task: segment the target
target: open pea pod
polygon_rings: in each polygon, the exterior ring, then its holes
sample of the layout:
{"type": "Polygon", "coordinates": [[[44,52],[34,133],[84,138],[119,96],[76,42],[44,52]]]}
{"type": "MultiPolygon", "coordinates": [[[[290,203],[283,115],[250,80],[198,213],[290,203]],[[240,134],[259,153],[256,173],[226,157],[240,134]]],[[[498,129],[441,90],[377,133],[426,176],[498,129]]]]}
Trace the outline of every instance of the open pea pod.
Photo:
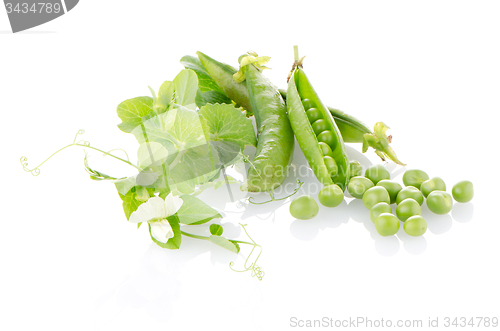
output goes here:
{"type": "Polygon", "coordinates": [[[287,95],[287,108],[289,120],[298,143],[315,175],[323,185],[338,184],[344,191],[347,186],[350,171],[349,160],[346,153],[343,138],[329,110],[322,102],[310,83],[303,70],[299,66],[292,71],[288,84],[287,95]]]}

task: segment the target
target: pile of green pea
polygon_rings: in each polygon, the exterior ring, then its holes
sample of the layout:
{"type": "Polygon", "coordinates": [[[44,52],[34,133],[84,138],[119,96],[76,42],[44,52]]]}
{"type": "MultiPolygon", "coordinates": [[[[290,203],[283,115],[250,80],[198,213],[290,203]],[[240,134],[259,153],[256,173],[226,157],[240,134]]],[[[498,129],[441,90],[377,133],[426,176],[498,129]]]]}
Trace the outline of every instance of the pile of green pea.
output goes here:
{"type": "MultiPolygon", "coordinates": [[[[427,223],[421,215],[421,207],[425,201],[429,210],[436,214],[445,214],[451,211],[453,204],[452,196],[459,203],[467,203],[474,197],[473,184],[466,180],[458,182],[453,186],[451,196],[446,190],[446,183],[439,177],[430,178],[425,171],[415,169],[407,170],[403,175],[404,188],[398,183],[390,179],[390,174],[382,164],[374,165],[366,170],[362,177],[362,166],[354,160],[351,164],[351,178],[348,185],[347,190],[352,197],[362,200],[365,207],[370,210],[370,218],[379,234],[383,236],[395,235],[399,230],[401,220],[404,224],[403,229],[409,236],[421,236],[427,231],[427,223]],[[390,204],[396,203],[396,215],[393,214],[390,204]]],[[[317,215],[319,207],[314,198],[308,195],[304,195],[293,200],[290,206],[290,212],[293,217],[300,219],[309,219],[317,215]]],[[[334,184],[323,187],[319,193],[318,198],[321,204],[328,207],[334,207],[340,205],[344,198],[344,193],[338,185],[334,184]]]]}

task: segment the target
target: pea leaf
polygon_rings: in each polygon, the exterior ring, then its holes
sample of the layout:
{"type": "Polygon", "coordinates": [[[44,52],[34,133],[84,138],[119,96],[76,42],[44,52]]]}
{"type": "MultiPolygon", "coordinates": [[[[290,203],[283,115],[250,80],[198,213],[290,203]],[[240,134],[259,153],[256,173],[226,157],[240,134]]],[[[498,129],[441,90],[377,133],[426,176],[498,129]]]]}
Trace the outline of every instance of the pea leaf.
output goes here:
{"type": "Polygon", "coordinates": [[[235,253],[239,253],[240,249],[239,245],[238,244],[231,241],[226,238],[220,236],[214,235],[209,236],[209,241],[230,251],[235,253]]]}
{"type": "Polygon", "coordinates": [[[131,214],[138,209],[138,207],[145,201],[141,201],[137,199],[137,195],[136,192],[135,187],[131,188],[125,195],[119,193],[119,195],[122,200],[122,204],[127,220],[129,219],[131,214]]]}
{"type": "Polygon", "coordinates": [[[146,142],[141,144],[139,148],[137,153],[138,159],[138,165],[142,168],[146,168],[156,166],[163,164],[167,160],[168,156],[168,152],[166,148],[160,143],[156,142],[146,142]]]}
{"type": "Polygon", "coordinates": [[[165,243],[160,242],[155,239],[151,234],[151,226],[148,222],[149,228],[149,230],[151,238],[157,245],[163,248],[172,249],[179,249],[181,244],[182,236],[180,228],[179,219],[176,214],[171,216],[167,218],[167,219],[175,235],[171,238],[165,243]]]}
{"type": "Polygon", "coordinates": [[[211,224],[209,228],[210,232],[212,235],[221,236],[223,232],[223,227],[221,225],[217,224],[211,224]]]}
{"type": "Polygon", "coordinates": [[[169,106],[173,99],[174,93],[174,86],[173,82],[169,81],[165,81],[160,87],[158,91],[158,95],[155,101],[154,102],[154,108],[155,112],[159,114],[165,112],[169,106]]]}
{"type": "Polygon", "coordinates": [[[210,134],[210,140],[215,141],[221,141],[237,143],[243,150],[246,145],[256,146],[257,142],[253,126],[251,120],[245,117],[243,113],[232,105],[226,104],[207,104],[201,108],[199,113],[206,120],[210,134]]]}
{"type": "Polygon", "coordinates": [[[195,99],[198,88],[198,79],[195,72],[189,69],[185,69],[180,72],[173,80],[174,87],[176,94],[175,99],[175,103],[179,105],[183,106],[189,109],[196,109],[195,99]]]}
{"type": "Polygon", "coordinates": [[[153,112],[153,98],[144,96],[126,100],[120,103],[117,108],[117,113],[119,117],[122,121],[118,126],[120,130],[124,132],[129,133],[133,131],[136,127],[142,123],[143,117],[153,112]]]}
{"type": "Polygon", "coordinates": [[[179,219],[180,223],[188,225],[195,225],[202,224],[208,222],[213,219],[222,217],[218,212],[196,197],[189,195],[183,195],[179,197],[184,201],[181,207],[177,212],[179,219]]]}

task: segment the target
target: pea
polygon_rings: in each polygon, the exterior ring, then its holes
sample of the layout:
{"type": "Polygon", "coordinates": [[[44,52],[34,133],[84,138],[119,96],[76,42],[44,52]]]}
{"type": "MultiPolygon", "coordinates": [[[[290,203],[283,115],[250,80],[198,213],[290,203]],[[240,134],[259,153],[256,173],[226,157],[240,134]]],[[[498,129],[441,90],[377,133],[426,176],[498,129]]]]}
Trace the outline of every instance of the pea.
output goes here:
{"type": "Polygon", "coordinates": [[[322,132],[326,130],[328,130],[328,126],[327,121],[326,121],[323,119],[319,119],[312,123],[313,132],[314,131],[316,135],[318,135],[322,132]]]}
{"type": "Polygon", "coordinates": [[[418,189],[420,189],[421,184],[425,181],[429,179],[429,176],[424,171],[416,169],[412,169],[406,171],[403,176],[403,182],[405,186],[413,186],[417,188],[418,189]]]}
{"type": "Polygon", "coordinates": [[[389,236],[393,235],[397,233],[400,227],[400,222],[397,217],[390,213],[381,213],[375,220],[374,224],[377,231],[381,236],[389,236]]]}
{"type": "Polygon", "coordinates": [[[327,144],[323,142],[319,142],[319,146],[324,156],[331,156],[332,154],[332,149],[327,144]]]}
{"type": "Polygon", "coordinates": [[[350,177],[361,176],[362,174],[362,167],[360,163],[358,161],[354,160],[350,162],[350,177]]]}
{"type": "Polygon", "coordinates": [[[390,199],[389,194],[385,188],[381,186],[376,186],[369,188],[364,194],[362,198],[362,200],[364,205],[367,209],[371,209],[374,205],[380,202],[385,202],[389,204],[390,203],[390,199]]]}
{"type": "Polygon", "coordinates": [[[375,185],[381,180],[387,179],[386,180],[390,179],[390,174],[386,168],[382,165],[381,164],[377,164],[370,167],[365,171],[365,177],[369,178],[375,185]]]}
{"type": "Polygon", "coordinates": [[[413,236],[420,236],[424,234],[426,232],[427,228],[427,224],[425,220],[422,216],[418,215],[414,215],[416,216],[412,216],[407,219],[403,226],[404,230],[408,235],[413,236]]]}
{"type": "Polygon", "coordinates": [[[445,191],[446,189],[446,185],[442,179],[438,177],[434,177],[430,179],[425,181],[421,184],[420,189],[424,196],[426,197],[433,191],[437,190],[441,191],[445,191]]]}
{"type": "Polygon", "coordinates": [[[319,110],[315,108],[311,108],[306,111],[306,114],[310,122],[311,123],[312,123],[321,118],[321,114],[319,110]]]}
{"type": "Polygon", "coordinates": [[[433,191],[428,195],[426,203],[428,207],[433,213],[438,214],[445,214],[451,211],[453,203],[452,197],[449,193],[442,191],[433,191]]]}
{"type": "Polygon", "coordinates": [[[291,215],[296,218],[305,220],[306,219],[310,219],[316,216],[319,210],[319,207],[316,201],[311,196],[307,195],[303,195],[295,199],[291,202],[289,210],[291,215]]]}
{"type": "Polygon", "coordinates": [[[382,202],[375,204],[370,210],[370,218],[372,222],[375,222],[375,220],[380,214],[385,213],[392,213],[392,209],[391,209],[390,205],[384,202],[382,202]]]}
{"type": "Polygon", "coordinates": [[[323,159],[326,167],[330,175],[331,176],[337,174],[338,169],[335,160],[330,156],[324,156],[323,159]]]}
{"type": "Polygon", "coordinates": [[[388,191],[390,198],[390,204],[396,203],[396,199],[398,194],[402,189],[401,185],[399,183],[385,179],[380,181],[375,185],[384,187],[388,191]]]}
{"type": "Polygon", "coordinates": [[[325,187],[321,189],[319,193],[318,198],[321,204],[327,207],[335,207],[339,205],[343,201],[344,197],[344,193],[341,188],[337,185],[336,184],[332,184],[332,185],[325,186],[325,187]]]}
{"type": "Polygon", "coordinates": [[[420,190],[415,187],[411,186],[406,186],[408,187],[403,188],[398,194],[396,198],[396,203],[398,204],[404,200],[408,198],[412,198],[413,199],[419,203],[419,205],[422,205],[424,201],[424,198],[420,190]]]}
{"type": "Polygon", "coordinates": [[[325,130],[318,135],[317,138],[319,142],[324,142],[329,145],[332,149],[333,150],[334,149],[336,145],[336,141],[334,136],[332,132],[328,130],[325,130]]]}
{"type": "Polygon", "coordinates": [[[306,111],[314,106],[314,102],[308,99],[303,99],[302,102],[302,104],[304,108],[306,111]]]}
{"type": "Polygon", "coordinates": [[[458,202],[463,203],[469,202],[473,197],[474,196],[473,185],[470,181],[465,180],[457,183],[453,186],[452,191],[453,198],[458,202]]]}
{"type": "Polygon", "coordinates": [[[407,198],[398,204],[396,208],[396,214],[399,219],[404,222],[409,218],[412,216],[419,215],[421,214],[421,208],[419,203],[413,199],[409,198],[407,198]]]}
{"type": "Polygon", "coordinates": [[[350,195],[356,198],[361,199],[366,191],[370,188],[374,186],[373,182],[372,182],[367,178],[360,176],[356,176],[352,178],[351,178],[348,184],[347,188],[350,195]]]}

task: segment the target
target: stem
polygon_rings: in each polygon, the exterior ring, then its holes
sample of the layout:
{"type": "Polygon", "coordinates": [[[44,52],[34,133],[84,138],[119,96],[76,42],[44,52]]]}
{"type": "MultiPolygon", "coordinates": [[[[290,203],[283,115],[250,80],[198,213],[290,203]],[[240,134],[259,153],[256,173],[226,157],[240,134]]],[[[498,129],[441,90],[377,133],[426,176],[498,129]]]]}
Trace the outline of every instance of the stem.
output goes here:
{"type": "MultiPolygon", "coordinates": [[[[181,230],[181,234],[186,236],[189,237],[202,240],[209,240],[209,237],[205,236],[197,235],[191,233],[187,233],[187,232],[181,230]]],[[[227,239],[231,242],[235,243],[246,244],[254,246],[257,246],[255,245],[257,244],[244,241],[237,240],[233,240],[227,239]]]]}
{"type": "MultiPolygon", "coordinates": [[[[79,146],[96,150],[97,151],[102,152],[102,153],[115,158],[116,159],[128,164],[134,167],[140,171],[142,170],[142,169],[130,162],[126,160],[109,153],[97,148],[76,143],[75,146],[79,146]]],[[[67,147],[71,146],[74,144],[66,146],[67,147]]]]}
{"type": "Polygon", "coordinates": [[[294,61],[295,63],[299,62],[299,59],[298,46],[296,45],[293,46],[294,50],[294,61]]]}

